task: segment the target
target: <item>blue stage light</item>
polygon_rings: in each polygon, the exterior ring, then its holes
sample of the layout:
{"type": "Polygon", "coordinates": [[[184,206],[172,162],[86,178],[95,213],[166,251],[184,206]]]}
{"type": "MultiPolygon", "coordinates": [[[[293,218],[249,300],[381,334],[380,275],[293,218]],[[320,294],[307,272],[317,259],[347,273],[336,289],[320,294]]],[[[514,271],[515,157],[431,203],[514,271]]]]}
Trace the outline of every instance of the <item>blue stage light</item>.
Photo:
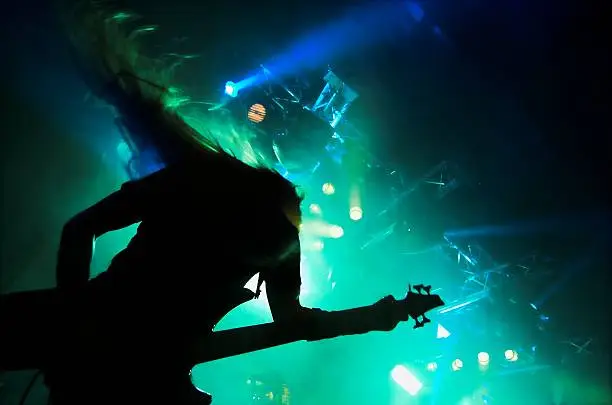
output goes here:
{"type": "Polygon", "coordinates": [[[235,83],[231,81],[227,81],[225,85],[225,94],[233,98],[237,96],[238,94],[238,88],[237,88],[235,83]]]}

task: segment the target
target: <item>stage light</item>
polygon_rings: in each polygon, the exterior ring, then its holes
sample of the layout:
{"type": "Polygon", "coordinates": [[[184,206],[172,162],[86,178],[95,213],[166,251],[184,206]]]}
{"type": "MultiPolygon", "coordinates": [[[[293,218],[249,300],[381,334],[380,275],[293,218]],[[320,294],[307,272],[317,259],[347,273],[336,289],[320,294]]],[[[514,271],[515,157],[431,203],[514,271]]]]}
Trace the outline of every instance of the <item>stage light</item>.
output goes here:
{"type": "Polygon", "coordinates": [[[518,360],[518,354],[516,351],[509,349],[505,351],[504,355],[507,361],[513,362],[518,360]]]}
{"type": "Polygon", "coordinates": [[[248,120],[254,123],[260,123],[265,119],[266,115],[266,108],[261,104],[257,103],[250,106],[247,116],[248,120]]]}
{"type": "Polygon", "coordinates": [[[361,207],[351,207],[349,211],[349,216],[351,220],[356,221],[362,219],[363,215],[363,211],[361,207]]]}
{"type": "Polygon", "coordinates": [[[309,211],[313,214],[319,215],[322,213],[321,208],[318,204],[314,203],[313,203],[309,205],[309,211]]]}
{"type": "Polygon", "coordinates": [[[437,370],[437,363],[435,362],[431,362],[427,364],[427,370],[431,372],[433,372],[437,370]]]}
{"type": "Polygon", "coordinates": [[[323,193],[327,195],[333,195],[335,192],[335,188],[333,184],[328,182],[328,183],[323,184],[322,189],[323,193]]]}
{"type": "Polygon", "coordinates": [[[413,374],[405,367],[401,365],[397,365],[392,369],[391,374],[394,381],[407,392],[412,396],[416,396],[421,389],[422,389],[423,385],[417,378],[414,374],[413,374]]]}
{"type": "Polygon", "coordinates": [[[485,352],[479,352],[477,356],[478,360],[478,363],[482,365],[486,365],[489,364],[490,358],[489,354],[485,352]]]}
{"type": "Polygon", "coordinates": [[[438,324],[437,329],[437,333],[436,337],[437,339],[441,339],[448,338],[451,334],[447,329],[440,324],[438,324]]]}
{"type": "Polygon", "coordinates": [[[462,360],[458,359],[456,359],[452,362],[451,367],[451,369],[454,371],[458,371],[463,367],[463,363],[462,360]]]}
{"type": "Polygon", "coordinates": [[[314,251],[322,251],[324,247],[324,242],[319,240],[314,242],[312,246],[314,251]]]}
{"type": "Polygon", "coordinates": [[[329,229],[329,233],[330,237],[336,239],[340,238],[344,235],[344,231],[343,228],[337,225],[331,225],[329,229]]]}
{"type": "Polygon", "coordinates": [[[238,95],[238,88],[237,88],[235,83],[231,81],[227,81],[225,85],[225,94],[226,94],[231,97],[234,98],[238,95]]]}

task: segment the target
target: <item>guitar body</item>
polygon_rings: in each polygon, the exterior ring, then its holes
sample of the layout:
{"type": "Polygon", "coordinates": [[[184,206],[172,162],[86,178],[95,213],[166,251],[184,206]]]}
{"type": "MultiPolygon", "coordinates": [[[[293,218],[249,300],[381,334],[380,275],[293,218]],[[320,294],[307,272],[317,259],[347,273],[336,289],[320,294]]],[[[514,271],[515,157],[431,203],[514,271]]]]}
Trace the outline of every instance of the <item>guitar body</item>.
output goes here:
{"type": "MultiPolygon", "coordinates": [[[[63,355],[57,356],[55,361],[43,368],[53,405],[105,405],[116,403],[119,399],[121,403],[147,403],[156,402],[181,405],[211,404],[212,399],[210,395],[196,389],[192,384],[190,370],[196,364],[192,350],[206,344],[206,336],[211,334],[213,330],[204,331],[198,340],[194,335],[192,342],[169,341],[167,347],[153,347],[147,340],[147,336],[125,336],[125,342],[116,341],[116,335],[110,337],[89,319],[85,319],[81,325],[78,343],[69,338],[62,348],[63,355]]],[[[234,308],[253,298],[251,290],[241,289],[226,297],[213,308],[208,308],[207,322],[215,324],[234,308]]],[[[159,333],[172,334],[166,330],[159,333]]],[[[159,342],[159,338],[152,341],[159,342]]]]}

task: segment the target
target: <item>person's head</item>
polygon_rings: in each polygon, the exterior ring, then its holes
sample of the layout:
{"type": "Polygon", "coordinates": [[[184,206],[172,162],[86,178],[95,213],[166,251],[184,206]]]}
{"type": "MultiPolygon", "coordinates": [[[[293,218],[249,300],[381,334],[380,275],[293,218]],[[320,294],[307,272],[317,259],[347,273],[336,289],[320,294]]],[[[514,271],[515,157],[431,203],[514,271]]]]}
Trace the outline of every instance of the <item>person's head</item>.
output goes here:
{"type": "Polygon", "coordinates": [[[265,186],[265,192],[272,197],[271,201],[273,201],[295,227],[299,228],[302,222],[301,204],[304,198],[298,189],[295,184],[285,178],[277,171],[265,168],[260,168],[259,170],[264,180],[265,186]]]}

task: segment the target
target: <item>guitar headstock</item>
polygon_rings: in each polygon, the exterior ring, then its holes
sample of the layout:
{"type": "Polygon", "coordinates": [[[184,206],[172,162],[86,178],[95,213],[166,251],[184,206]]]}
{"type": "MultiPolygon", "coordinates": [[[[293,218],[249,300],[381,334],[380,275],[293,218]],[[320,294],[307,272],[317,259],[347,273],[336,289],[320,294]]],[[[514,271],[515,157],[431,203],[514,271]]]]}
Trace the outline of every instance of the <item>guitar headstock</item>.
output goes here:
{"type": "Polygon", "coordinates": [[[375,319],[369,324],[369,330],[389,331],[395,328],[399,322],[407,321],[411,318],[415,320],[414,330],[419,328],[432,321],[425,314],[434,309],[445,305],[439,295],[431,294],[431,286],[427,285],[419,284],[413,286],[409,285],[407,294],[405,298],[400,300],[395,300],[392,296],[388,296],[380,300],[372,306],[375,308],[374,315],[375,319]]]}
{"type": "Polygon", "coordinates": [[[436,294],[431,295],[431,286],[429,285],[418,284],[413,286],[409,285],[407,295],[404,299],[400,301],[403,305],[406,312],[409,317],[415,320],[414,330],[415,329],[419,328],[432,321],[426,316],[426,313],[438,307],[444,306],[444,303],[440,296],[436,294]]]}

